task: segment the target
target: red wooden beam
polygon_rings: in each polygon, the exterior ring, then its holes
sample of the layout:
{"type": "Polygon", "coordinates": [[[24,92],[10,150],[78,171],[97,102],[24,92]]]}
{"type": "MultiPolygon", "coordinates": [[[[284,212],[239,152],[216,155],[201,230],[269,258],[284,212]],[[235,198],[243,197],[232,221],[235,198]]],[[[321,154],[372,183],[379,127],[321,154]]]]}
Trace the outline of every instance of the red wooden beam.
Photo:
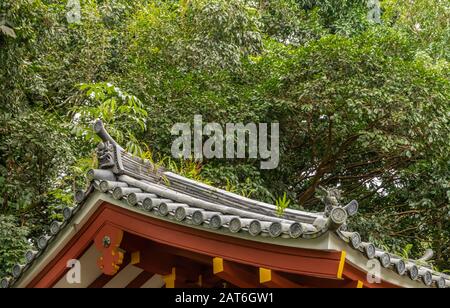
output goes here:
{"type": "Polygon", "coordinates": [[[347,283],[343,285],[343,288],[363,288],[364,286],[363,282],[361,281],[351,281],[347,282],[347,283]]]}
{"type": "Polygon", "coordinates": [[[195,252],[186,250],[176,247],[163,244],[146,239],[130,233],[125,233],[121,247],[127,250],[131,250],[135,251],[140,250],[144,248],[153,251],[158,251],[170,254],[175,256],[180,257],[194,261],[199,264],[202,264],[206,266],[211,266],[211,259],[209,256],[195,252]]]}
{"type": "Polygon", "coordinates": [[[200,286],[203,281],[203,277],[207,278],[206,284],[209,283],[210,277],[206,274],[210,270],[211,266],[208,267],[199,263],[203,261],[205,257],[210,260],[209,257],[191,252],[185,253],[179,249],[165,245],[159,244],[132,234],[125,233],[121,247],[128,250],[139,251],[140,256],[139,261],[134,264],[147,271],[152,270],[152,273],[169,276],[175,267],[176,286],[195,287],[200,286]]]}
{"type": "Polygon", "coordinates": [[[282,276],[276,272],[269,269],[263,268],[259,268],[259,282],[263,285],[267,287],[274,288],[303,288],[306,286],[301,285],[290,280],[282,276]]]}
{"type": "Polygon", "coordinates": [[[232,262],[258,267],[270,268],[276,271],[335,279],[340,264],[341,252],[311,250],[282,246],[230,237],[169,222],[130,211],[104,202],[91,216],[88,221],[51,262],[47,264],[39,274],[29,283],[27,287],[51,287],[67,272],[66,264],[67,260],[79,258],[84,251],[88,248],[99,229],[106,224],[111,224],[129,233],[166,245],[192,252],[213,257],[219,257],[232,262]]]}
{"type": "Polygon", "coordinates": [[[212,273],[211,258],[208,256],[185,250],[179,248],[158,243],[137,236],[129,233],[125,233],[121,247],[130,250],[155,252],[159,252],[171,255],[175,257],[174,263],[167,264],[168,270],[172,264],[179,270],[176,273],[178,280],[175,281],[175,287],[195,288],[200,287],[207,288],[211,288],[219,286],[222,287],[221,279],[212,273]],[[187,276],[185,269],[191,269],[187,276]]]}
{"type": "Polygon", "coordinates": [[[213,273],[222,279],[233,284],[234,285],[243,288],[254,288],[258,287],[258,280],[256,272],[256,268],[247,268],[249,267],[244,265],[225,260],[219,257],[215,257],[213,260],[213,273]]]}
{"type": "Polygon", "coordinates": [[[168,275],[172,273],[172,269],[175,262],[175,258],[173,256],[159,252],[151,253],[145,250],[140,251],[140,261],[134,265],[138,267],[145,271],[162,275],[168,275]]]}
{"type": "Polygon", "coordinates": [[[219,277],[213,274],[213,269],[211,268],[213,267],[209,268],[207,272],[202,273],[201,276],[200,287],[205,288],[212,288],[223,287],[223,283],[222,285],[223,280],[219,277]]]}
{"type": "Polygon", "coordinates": [[[158,251],[140,250],[140,258],[139,262],[134,265],[148,272],[159,274],[164,276],[168,276],[172,275],[175,268],[175,273],[174,277],[179,281],[183,281],[196,282],[198,278],[198,274],[202,272],[200,268],[191,262],[187,260],[181,260],[175,256],[158,251]]]}
{"type": "Polygon", "coordinates": [[[346,285],[351,282],[351,280],[345,279],[336,279],[338,278],[332,279],[319,277],[315,277],[302,275],[298,275],[287,273],[278,273],[282,276],[288,279],[293,282],[306,287],[313,288],[342,288],[346,285]]]}
{"type": "Polygon", "coordinates": [[[167,288],[182,287],[200,287],[196,285],[203,270],[196,262],[183,257],[177,256],[167,252],[164,246],[157,248],[153,246],[151,241],[131,235],[126,235],[122,243],[121,247],[130,250],[136,250],[133,265],[142,269],[146,272],[162,275],[167,288]]]}

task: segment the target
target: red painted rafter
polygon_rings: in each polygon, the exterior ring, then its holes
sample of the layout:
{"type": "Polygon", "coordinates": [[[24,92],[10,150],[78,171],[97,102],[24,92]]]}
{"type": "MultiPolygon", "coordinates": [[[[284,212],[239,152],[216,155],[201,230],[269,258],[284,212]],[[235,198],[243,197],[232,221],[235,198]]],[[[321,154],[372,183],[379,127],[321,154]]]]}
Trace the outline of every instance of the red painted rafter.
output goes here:
{"type": "Polygon", "coordinates": [[[144,270],[144,271],[161,275],[172,285],[179,287],[199,287],[198,283],[199,277],[205,270],[204,266],[191,259],[178,255],[174,255],[171,250],[170,246],[162,245],[155,246],[154,242],[145,239],[134,235],[125,233],[124,239],[120,247],[129,251],[134,251],[139,254],[138,262],[134,262],[134,266],[138,267],[144,270]]]}
{"type": "Polygon", "coordinates": [[[132,234],[125,233],[121,247],[130,251],[138,251],[144,260],[150,255],[150,261],[158,258],[158,266],[153,266],[144,261],[141,265],[138,263],[134,265],[144,270],[148,270],[152,269],[157,270],[159,275],[168,275],[174,266],[176,269],[176,277],[175,286],[180,287],[194,288],[201,287],[212,287],[216,286],[220,283],[220,279],[212,274],[212,267],[210,263],[211,258],[207,256],[188,251],[183,250],[176,247],[160,244],[132,234]],[[185,271],[189,268],[189,272],[185,271]]]}
{"type": "MultiPolygon", "coordinates": [[[[67,260],[80,257],[91,243],[97,231],[105,224],[112,224],[129,233],[166,245],[212,257],[220,257],[229,261],[259,267],[269,268],[276,271],[334,279],[338,271],[341,252],[319,251],[289,247],[257,242],[225,236],[176,224],[139,214],[104,202],[79,231],[50,263],[29,283],[27,287],[52,287],[67,270],[65,266],[67,260]]],[[[351,266],[346,266],[347,271],[351,266]]]]}
{"type": "Polygon", "coordinates": [[[259,281],[263,286],[271,288],[304,288],[305,286],[294,282],[284,277],[280,274],[276,272],[269,269],[261,268],[259,270],[259,281]]]}
{"type": "Polygon", "coordinates": [[[215,275],[228,282],[236,286],[243,288],[254,288],[259,287],[257,272],[256,268],[240,264],[217,257],[212,260],[213,262],[213,271],[215,275]]]}
{"type": "Polygon", "coordinates": [[[143,247],[152,251],[157,251],[180,257],[194,261],[199,264],[203,264],[211,267],[211,258],[207,255],[202,254],[195,252],[186,250],[176,247],[158,243],[138,236],[130,233],[125,233],[124,236],[122,247],[127,250],[139,250],[143,247]]]}

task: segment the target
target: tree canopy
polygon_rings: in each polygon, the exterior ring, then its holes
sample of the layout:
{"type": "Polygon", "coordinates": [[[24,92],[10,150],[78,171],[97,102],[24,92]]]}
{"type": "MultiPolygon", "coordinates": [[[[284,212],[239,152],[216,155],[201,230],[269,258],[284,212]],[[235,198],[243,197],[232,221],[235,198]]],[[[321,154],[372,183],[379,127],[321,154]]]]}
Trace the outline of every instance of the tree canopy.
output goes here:
{"type": "Polygon", "coordinates": [[[3,0],[0,5],[0,253],[0,276],[7,272],[51,220],[60,218],[60,209],[71,203],[74,189],[83,186],[85,172],[95,165],[95,138],[90,126],[96,117],[103,118],[113,136],[131,152],[164,165],[186,176],[247,196],[276,204],[284,201],[290,207],[311,211],[323,209],[314,192],[319,185],[342,189],[345,200],[357,199],[360,204],[360,213],[351,226],[366,238],[397,253],[418,258],[428,247],[436,252],[435,265],[440,271],[450,268],[450,88],[449,80],[450,8],[447,0],[384,0],[379,2],[380,20],[369,18],[379,1],[315,0],[96,0],[67,1],[47,0],[3,0]],[[231,123],[280,123],[280,164],[276,170],[260,170],[256,159],[181,161],[170,156],[172,125],[178,122],[193,122],[193,114],[202,114],[204,122],[231,123]],[[77,10],[77,2],[80,6],[80,20],[68,14],[77,10]]]}

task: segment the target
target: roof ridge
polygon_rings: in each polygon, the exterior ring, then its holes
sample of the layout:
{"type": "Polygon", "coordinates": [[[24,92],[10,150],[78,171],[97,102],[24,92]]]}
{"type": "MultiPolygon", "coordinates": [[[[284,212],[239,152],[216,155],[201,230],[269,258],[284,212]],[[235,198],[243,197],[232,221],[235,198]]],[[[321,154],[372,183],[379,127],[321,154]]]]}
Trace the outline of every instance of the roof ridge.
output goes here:
{"type": "MultiPolygon", "coordinates": [[[[247,206],[247,210],[253,211],[267,215],[277,215],[276,207],[275,205],[244,197],[234,193],[199,182],[169,171],[157,166],[151,162],[137,157],[129,153],[118,144],[108,133],[102,121],[99,118],[94,125],[94,130],[103,141],[97,148],[99,160],[99,168],[112,171],[115,176],[127,175],[133,178],[146,181],[157,184],[164,184],[174,190],[206,199],[212,202],[220,202],[226,205],[243,209],[247,206]]],[[[301,222],[312,223],[316,220],[324,217],[328,213],[315,213],[290,209],[286,209],[281,216],[287,219],[294,220],[300,220],[301,222]]],[[[343,206],[336,204],[332,207],[343,207],[346,211],[348,216],[352,216],[356,214],[358,207],[357,201],[353,200],[348,204],[343,206]]],[[[346,216],[345,221],[341,224],[345,224],[347,217],[346,216]]]]}

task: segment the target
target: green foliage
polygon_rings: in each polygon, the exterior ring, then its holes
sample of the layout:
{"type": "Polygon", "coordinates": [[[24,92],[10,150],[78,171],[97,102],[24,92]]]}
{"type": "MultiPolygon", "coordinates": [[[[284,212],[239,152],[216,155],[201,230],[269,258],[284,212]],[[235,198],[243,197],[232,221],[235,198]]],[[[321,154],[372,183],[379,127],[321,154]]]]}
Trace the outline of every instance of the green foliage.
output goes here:
{"type": "Polygon", "coordinates": [[[201,171],[201,176],[204,178],[209,180],[212,185],[247,197],[269,202],[273,201],[273,197],[269,190],[266,188],[265,183],[260,170],[252,164],[241,164],[233,165],[222,163],[213,163],[204,165],[201,171]]]}
{"type": "Polygon", "coordinates": [[[49,193],[60,186],[62,181],[61,176],[64,174],[69,175],[71,165],[74,160],[71,150],[72,146],[67,140],[64,129],[56,118],[44,113],[34,112],[18,115],[4,114],[0,115],[0,128],[1,132],[0,139],[0,200],[2,205],[1,214],[11,214],[23,220],[29,219],[35,224],[41,224],[47,222],[47,215],[52,215],[52,211],[48,206],[49,193]]]}
{"type": "Polygon", "coordinates": [[[210,71],[222,68],[240,66],[240,57],[260,51],[261,45],[261,37],[258,20],[258,12],[240,0],[229,1],[217,0],[198,0],[194,1],[181,1],[177,3],[169,2],[153,2],[140,8],[128,29],[135,39],[131,44],[131,50],[136,53],[136,60],[139,61],[138,65],[148,65],[153,67],[161,65],[176,66],[178,70],[206,70],[210,71]]]}
{"type": "Polygon", "coordinates": [[[369,10],[367,1],[363,0],[297,0],[298,3],[302,8],[307,10],[316,9],[321,19],[322,24],[332,33],[337,33],[343,35],[350,35],[358,33],[364,30],[368,26],[369,22],[367,19],[368,12],[369,10]]]}
{"type": "Polygon", "coordinates": [[[288,208],[290,203],[290,200],[287,199],[287,194],[285,193],[284,192],[283,197],[279,197],[275,202],[277,213],[280,217],[282,216],[286,208],[288,208]]]}
{"type": "Polygon", "coordinates": [[[10,274],[13,266],[19,262],[23,262],[25,252],[32,247],[28,241],[27,238],[29,232],[27,228],[25,227],[18,226],[16,218],[14,216],[6,215],[0,215],[0,276],[4,277],[6,274],[10,274]]]}
{"type": "Polygon", "coordinates": [[[73,130],[78,136],[82,136],[88,141],[93,141],[96,136],[91,128],[96,119],[102,119],[108,126],[108,130],[116,141],[125,145],[127,150],[134,155],[141,156],[143,151],[139,142],[136,138],[135,133],[146,129],[146,118],[148,114],[144,107],[143,103],[135,96],[124,92],[110,83],[97,83],[93,84],[80,84],[80,93],[71,98],[73,103],[77,107],[73,107],[71,113],[73,117],[73,130]]]}
{"type": "Polygon", "coordinates": [[[204,182],[206,181],[202,179],[200,175],[201,169],[201,165],[200,163],[193,160],[180,160],[179,163],[171,158],[169,157],[168,165],[170,170],[176,173],[191,179],[204,182]]]}
{"type": "Polygon", "coordinates": [[[407,244],[403,249],[399,255],[401,257],[406,260],[410,259],[410,255],[413,248],[413,245],[411,244],[407,244]]]}
{"type": "Polygon", "coordinates": [[[293,0],[281,1],[271,0],[269,1],[261,1],[261,9],[262,13],[261,20],[263,24],[264,32],[271,37],[276,39],[281,42],[298,45],[317,39],[328,32],[326,28],[322,24],[318,9],[305,10],[299,5],[297,1],[293,0]]]}
{"type": "Polygon", "coordinates": [[[382,2],[384,12],[383,16],[386,23],[391,24],[393,28],[397,29],[405,33],[412,42],[417,45],[428,54],[434,58],[442,58],[448,61],[450,58],[450,52],[448,47],[450,43],[450,35],[449,26],[450,12],[448,0],[417,0],[413,1],[401,0],[386,0],[382,2]]]}
{"type": "Polygon", "coordinates": [[[399,253],[408,243],[414,247],[407,256],[417,258],[425,249],[432,248],[436,254],[435,266],[441,269],[450,267],[450,186],[449,6],[446,0],[381,0],[381,24],[367,21],[367,1],[317,0],[235,0],[127,1],[123,0],[81,1],[81,23],[67,23],[65,2],[50,0],[2,0],[0,7],[0,213],[17,217],[7,223],[29,229],[28,238],[36,237],[51,219],[60,219],[59,209],[70,203],[73,190],[84,184],[82,175],[95,165],[95,138],[90,127],[98,116],[105,120],[109,133],[130,151],[185,176],[256,199],[280,204],[280,212],[289,207],[323,211],[323,206],[313,194],[318,186],[339,187],[346,202],[356,198],[360,204],[360,212],[350,226],[379,246],[399,253]],[[202,114],[204,122],[231,123],[280,122],[280,166],[275,170],[259,171],[259,161],[246,159],[234,160],[179,161],[170,157],[172,124],[179,122],[192,122],[194,114],[202,114]]]}

